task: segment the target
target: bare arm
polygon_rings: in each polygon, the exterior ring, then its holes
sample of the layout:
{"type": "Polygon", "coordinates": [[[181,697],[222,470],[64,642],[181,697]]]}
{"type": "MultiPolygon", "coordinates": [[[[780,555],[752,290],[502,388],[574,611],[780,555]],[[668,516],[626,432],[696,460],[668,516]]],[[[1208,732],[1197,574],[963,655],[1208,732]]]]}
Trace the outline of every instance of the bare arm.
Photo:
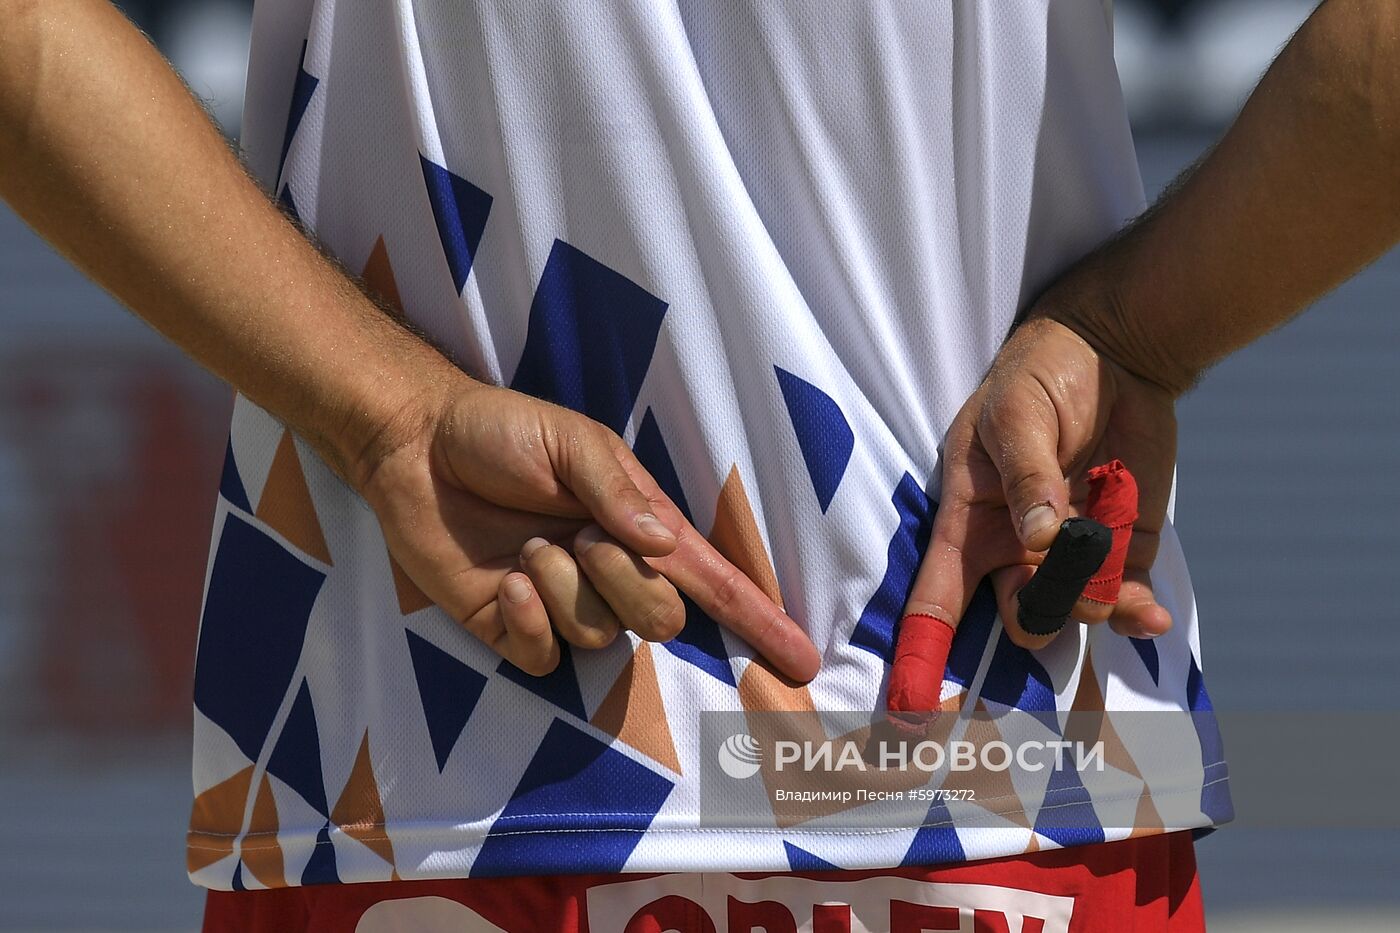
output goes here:
{"type": "Polygon", "coordinates": [[[307,241],[251,181],[207,117],[157,51],[110,4],[99,0],[10,0],[0,8],[0,197],[89,276],[212,371],[288,423],[348,480],[376,434],[431,384],[459,378],[446,360],[389,319],[307,241]]]}
{"type": "Polygon", "coordinates": [[[795,679],[811,679],[820,659],[802,630],[688,524],[614,432],[582,415],[470,379],[423,341],[390,319],[290,224],[244,172],[204,113],[158,53],[106,0],[0,0],[0,197],[92,278],[195,358],[304,437],[374,508],[392,555],[424,593],[476,635],[526,671],[543,674],[559,663],[559,640],[596,648],[626,628],[651,641],[674,637],[686,617],[679,589],[795,679]]]}
{"type": "Polygon", "coordinates": [[[1400,4],[1386,0],[1329,0],[1316,11],[1273,64],[1220,144],[1124,236],[1093,256],[1047,296],[1039,311],[1066,323],[1127,368],[1179,395],[1211,364],[1290,318],[1372,261],[1400,238],[1400,4]]]}
{"type": "Polygon", "coordinates": [[[1075,618],[1092,623],[1107,621],[1120,634],[1149,638],[1166,632],[1172,620],[1153,594],[1150,575],[1165,518],[1175,462],[1175,400],[1213,363],[1285,321],[1400,240],[1400,4],[1389,0],[1329,0],[1318,9],[1276,60],[1219,146],[1136,223],[1072,268],[1034,305],[947,433],[942,467],[943,493],[930,545],[905,611],[929,614],[956,626],[982,577],[990,575],[1009,636],[1024,647],[1040,647],[1049,639],[1023,632],[1016,623],[1016,592],[1031,578],[1063,519],[1082,510],[1087,468],[1117,457],[1137,475],[1142,494],[1119,601],[1112,606],[1081,599],[1075,618]]]}

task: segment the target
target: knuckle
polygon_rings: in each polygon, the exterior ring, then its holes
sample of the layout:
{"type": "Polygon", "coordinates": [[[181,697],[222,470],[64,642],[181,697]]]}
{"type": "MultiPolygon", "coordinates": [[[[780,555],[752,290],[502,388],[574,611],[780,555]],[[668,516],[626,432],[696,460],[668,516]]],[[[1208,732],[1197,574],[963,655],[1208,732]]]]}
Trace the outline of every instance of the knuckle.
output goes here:
{"type": "Polygon", "coordinates": [[[546,653],[532,653],[517,660],[507,658],[516,666],[529,675],[537,677],[543,677],[553,672],[559,664],[560,656],[556,651],[546,653]]]}
{"type": "Polygon", "coordinates": [[[719,615],[729,615],[739,601],[745,579],[744,575],[736,568],[731,568],[716,588],[712,597],[715,610],[719,615]]]}
{"type": "Polygon", "coordinates": [[[478,617],[457,620],[458,624],[467,632],[474,637],[490,646],[494,647],[501,633],[495,630],[493,626],[478,617]]]}
{"type": "Polygon", "coordinates": [[[474,637],[490,646],[494,647],[504,631],[500,618],[489,606],[471,609],[459,608],[452,610],[447,610],[460,627],[474,637]]]}
{"type": "Polygon", "coordinates": [[[951,624],[956,624],[959,620],[955,614],[938,603],[921,598],[911,597],[901,612],[901,617],[914,614],[931,616],[951,624]]]}
{"type": "Polygon", "coordinates": [[[684,625],[684,608],[679,599],[675,596],[654,601],[635,621],[632,629],[650,641],[668,641],[681,631],[684,625]]]}
{"type": "Polygon", "coordinates": [[[1055,635],[1041,636],[1028,633],[1015,624],[1005,626],[1006,634],[1013,644],[1023,649],[1034,650],[1044,647],[1054,640],[1055,635]]]}
{"type": "Polygon", "coordinates": [[[619,471],[610,478],[606,492],[607,496],[612,500],[630,501],[644,498],[626,473],[619,471]]]}
{"type": "Polygon", "coordinates": [[[539,548],[521,561],[523,568],[530,572],[533,580],[537,574],[549,574],[556,573],[573,563],[567,551],[555,544],[549,544],[539,548]]]}
{"type": "Polygon", "coordinates": [[[508,619],[507,626],[514,639],[534,645],[547,646],[551,640],[552,630],[549,620],[541,614],[529,613],[518,617],[508,619]]]}
{"type": "Polygon", "coordinates": [[[633,567],[633,563],[627,553],[620,547],[608,540],[599,540],[581,552],[575,552],[579,562],[592,573],[608,577],[612,577],[633,567]]]}
{"type": "Polygon", "coordinates": [[[1090,624],[1098,624],[1108,620],[1114,612],[1114,606],[1109,604],[1085,599],[1079,599],[1076,604],[1074,616],[1077,620],[1090,624]]]}
{"type": "Polygon", "coordinates": [[[620,627],[614,620],[602,625],[578,626],[568,639],[570,643],[582,649],[591,650],[596,650],[607,647],[615,640],[620,631],[620,627]]]}
{"type": "Polygon", "coordinates": [[[1007,501],[1016,509],[1021,510],[1044,501],[1047,497],[1047,488],[1051,479],[1032,467],[1025,466],[1004,477],[1007,501]]]}

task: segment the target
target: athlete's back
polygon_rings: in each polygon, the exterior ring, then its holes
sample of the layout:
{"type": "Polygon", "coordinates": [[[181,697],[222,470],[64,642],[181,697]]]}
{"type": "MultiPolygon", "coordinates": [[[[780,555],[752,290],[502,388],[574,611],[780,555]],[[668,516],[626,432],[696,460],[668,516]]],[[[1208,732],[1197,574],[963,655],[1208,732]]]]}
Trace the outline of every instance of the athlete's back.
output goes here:
{"type": "MultiPolygon", "coordinates": [[[[1111,55],[1110,25],[1100,3],[720,3],[305,0],[257,7],[243,145],[255,172],[333,253],[452,353],[472,375],[567,404],[616,429],[695,525],[806,628],[824,658],[820,675],[804,689],[784,683],[697,610],[676,641],[567,653],[556,672],[537,680],[507,665],[424,599],[390,560],[373,512],[269,416],[240,398],[215,525],[196,679],[196,807],[189,855],[193,878],[211,888],[557,872],[784,869],[802,852],[844,869],[958,861],[1206,824],[1229,816],[1214,736],[1163,763],[1146,735],[1123,729],[1111,751],[1123,781],[1087,790],[1072,768],[1016,769],[976,802],[929,804],[917,825],[891,825],[858,799],[812,820],[701,826],[704,781],[747,780],[716,772],[705,716],[727,712],[752,725],[766,710],[880,711],[895,625],[928,535],[941,435],[988,365],[1022,305],[1056,272],[1138,212],[1143,198],[1111,55]],[[1072,831],[1047,816],[1072,804],[1079,818],[1072,831]]],[[[947,709],[1026,710],[1056,739],[1068,708],[1187,711],[1203,704],[1191,593],[1176,538],[1167,529],[1153,579],[1177,626],[1156,642],[1131,642],[1100,627],[1070,631],[1036,656],[1010,644],[984,595],[963,620],[942,692],[947,709]]]]}

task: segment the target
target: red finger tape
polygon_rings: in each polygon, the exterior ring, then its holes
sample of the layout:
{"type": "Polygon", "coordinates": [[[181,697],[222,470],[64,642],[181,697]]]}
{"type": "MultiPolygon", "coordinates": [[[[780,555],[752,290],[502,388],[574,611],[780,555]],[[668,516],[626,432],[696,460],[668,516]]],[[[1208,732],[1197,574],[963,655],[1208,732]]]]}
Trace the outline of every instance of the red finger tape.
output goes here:
{"type": "Polygon", "coordinates": [[[949,623],[928,614],[916,613],[907,615],[901,620],[889,685],[887,705],[887,720],[903,731],[922,732],[929,721],[935,716],[954,631],[949,623]]]}
{"type": "Polygon", "coordinates": [[[1112,533],[1112,547],[1100,570],[1085,586],[1082,598],[1108,605],[1116,604],[1121,586],[1126,558],[1132,534],[1132,528],[1138,517],[1138,487],[1132,475],[1120,460],[1116,459],[1088,471],[1089,489],[1086,510],[1088,516],[1109,528],[1112,533]]]}
{"type": "MultiPolygon", "coordinates": [[[[887,720],[904,732],[923,733],[936,714],[954,630],[951,624],[928,614],[914,613],[901,620],[890,677],[887,702],[887,720]]],[[[1135,480],[1122,462],[1116,459],[1088,471],[1089,491],[1086,509],[1087,515],[1112,530],[1112,547],[1098,573],[1085,585],[1084,598],[1111,605],[1117,602],[1133,526],[1138,516],[1138,489],[1135,480]]]]}

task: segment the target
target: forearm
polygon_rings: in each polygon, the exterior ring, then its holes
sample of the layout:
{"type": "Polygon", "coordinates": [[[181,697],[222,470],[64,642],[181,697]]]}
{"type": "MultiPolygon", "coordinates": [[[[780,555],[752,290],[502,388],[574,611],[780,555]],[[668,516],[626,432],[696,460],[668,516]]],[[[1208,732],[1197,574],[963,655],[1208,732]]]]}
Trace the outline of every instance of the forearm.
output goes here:
{"type": "Polygon", "coordinates": [[[43,0],[0,4],[0,197],[89,276],[191,355],[307,438],[345,476],[359,452],[416,397],[456,373],[436,351],[385,316],[343,273],[319,254],[246,175],[210,121],[160,55],[114,8],[101,0],[43,0]]]}
{"type": "Polygon", "coordinates": [[[1063,320],[1117,361],[1177,394],[1188,388],[1206,367],[1283,322],[1380,255],[1400,237],[1400,4],[1369,0],[1329,0],[1314,14],[1270,69],[1221,143],[1189,176],[1125,234],[1088,259],[1047,295],[1037,311],[1063,320]]]}

